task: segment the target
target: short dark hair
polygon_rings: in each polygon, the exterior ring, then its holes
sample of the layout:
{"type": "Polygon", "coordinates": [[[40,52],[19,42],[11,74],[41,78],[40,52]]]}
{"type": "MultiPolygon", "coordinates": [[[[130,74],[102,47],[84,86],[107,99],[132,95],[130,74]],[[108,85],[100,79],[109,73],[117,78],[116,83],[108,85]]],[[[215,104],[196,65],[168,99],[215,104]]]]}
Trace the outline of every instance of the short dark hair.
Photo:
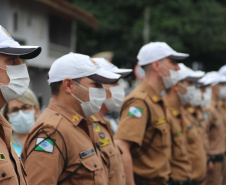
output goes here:
{"type": "MultiPolygon", "coordinates": [[[[60,91],[60,87],[63,81],[58,81],[60,82],[54,82],[50,84],[51,91],[52,95],[58,95],[59,91],[60,91]]],[[[81,79],[82,78],[77,78],[79,79],[72,79],[73,81],[77,81],[79,83],[81,79]]]]}
{"type": "Polygon", "coordinates": [[[61,85],[63,81],[58,81],[60,82],[54,82],[50,84],[51,91],[52,95],[58,95],[60,88],[61,85]]]}

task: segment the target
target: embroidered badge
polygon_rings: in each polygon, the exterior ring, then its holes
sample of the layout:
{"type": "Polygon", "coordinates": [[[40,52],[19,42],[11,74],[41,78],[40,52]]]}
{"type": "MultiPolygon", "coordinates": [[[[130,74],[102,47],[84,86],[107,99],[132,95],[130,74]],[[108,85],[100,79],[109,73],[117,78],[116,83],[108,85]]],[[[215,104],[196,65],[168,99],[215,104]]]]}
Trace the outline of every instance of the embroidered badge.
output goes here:
{"type": "Polygon", "coordinates": [[[159,125],[165,123],[166,121],[166,119],[164,118],[160,118],[154,122],[155,125],[159,125]]]}
{"type": "Polygon", "coordinates": [[[82,158],[83,159],[87,157],[96,153],[94,149],[93,148],[89,148],[91,149],[88,149],[79,153],[81,159],[82,158]]]}
{"type": "Polygon", "coordinates": [[[73,116],[72,122],[73,121],[75,121],[75,118],[78,122],[79,120],[78,115],[77,115],[73,116]]]}
{"type": "Polygon", "coordinates": [[[99,69],[100,67],[94,60],[90,58],[90,60],[96,67],[96,69],[99,69]]]}
{"type": "Polygon", "coordinates": [[[6,159],[4,154],[2,153],[0,153],[0,160],[5,160],[6,159]]]}
{"type": "Polygon", "coordinates": [[[99,133],[100,138],[104,139],[105,138],[105,134],[103,133],[99,133]]]}
{"type": "Polygon", "coordinates": [[[100,143],[99,141],[101,147],[105,146],[111,143],[110,139],[108,138],[106,138],[101,140],[100,139],[100,143]]]}
{"type": "Polygon", "coordinates": [[[141,118],[143,110],[143,109],[136,107],[133,106],[129,108],[128,116],[133,116],[134,117],[141,118]]]}
{"type": "Polygon", "coordinates": [[[54,148],[55,140],[49,139],[43,140],[46,138],[37,138],[35,150],[34,148],[35,151],[40,151],[45,152],[52,153],[54,148]]]}
{"type": "Polygon", "coordinates": [[[11,40],[15,41],[7,31],[6,29],[1,26],[0,25],[1,28],[10,39],[11,40]]]}
{"type": "Polygon", "coordinates": [[[102,131],[101,130],[100,126],[95,123],[93,123],[94,129],[98,132],[102,131]]]}

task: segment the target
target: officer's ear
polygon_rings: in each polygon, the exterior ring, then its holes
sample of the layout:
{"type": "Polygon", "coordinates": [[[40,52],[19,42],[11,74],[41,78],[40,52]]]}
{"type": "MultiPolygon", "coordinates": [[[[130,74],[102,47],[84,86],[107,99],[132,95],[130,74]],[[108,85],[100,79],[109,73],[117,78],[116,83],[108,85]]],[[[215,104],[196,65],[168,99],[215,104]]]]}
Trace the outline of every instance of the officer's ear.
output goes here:
{"type": "Polygon", "coordinates": [[[173,90],[177,92],[181,89],[179,89],[180,87],[178,83],[176,84],[171,88],[175,89],[173,90]]]}
{"type": "Polygon", "coordinates": [[[151,67],[152,65],[152,70],[157,71],[155,72],[159,72],[159,71],[161,67],[159,63],[159,61],[154,61],[153,63],[152,61],[151,67]]]}
{"type": "Polygon", "coordinates": [[[68,78],[67,78],[63,80],[61,87],[66,93],[71,94],[73,92],[74,92],[75,87],[76,89],[76,84],[75,83],[72,79],[68,78]]]}

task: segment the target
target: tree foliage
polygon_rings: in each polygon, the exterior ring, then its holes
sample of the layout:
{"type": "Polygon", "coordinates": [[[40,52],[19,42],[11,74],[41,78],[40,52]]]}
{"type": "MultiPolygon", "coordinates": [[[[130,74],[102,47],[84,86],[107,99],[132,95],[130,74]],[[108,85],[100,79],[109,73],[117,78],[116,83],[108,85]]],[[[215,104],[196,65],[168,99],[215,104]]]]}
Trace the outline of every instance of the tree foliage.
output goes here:
{"type": "Polygon", "coordinates": [[[220,66],[225,64],[226,58],[226,4],[222,1],[218,0],[176,0],[172,1],[160,0],[125,0],[127,1],[119,0],[91,0],[87,1],[81,0],[67,0],[75,5],[89,12],[101,22],[98,28],[94,30],[85,25],[78,23],[77,36],[77,52],[92,55],[98,52],[111,50],[115,53],[113,63],[119,66],[129,67],[133,67],[137,61],[136,57],[139,50],[143,44],[144,15],[144,11],[147,6],[150,7],[150,28],[149,35],[150,41],[162,41],[166,42],[177,51],[189,53],[191,56],[188,63],[190,64],[194,60],[202,62],[206,70],[218,70],[220,66]]]}

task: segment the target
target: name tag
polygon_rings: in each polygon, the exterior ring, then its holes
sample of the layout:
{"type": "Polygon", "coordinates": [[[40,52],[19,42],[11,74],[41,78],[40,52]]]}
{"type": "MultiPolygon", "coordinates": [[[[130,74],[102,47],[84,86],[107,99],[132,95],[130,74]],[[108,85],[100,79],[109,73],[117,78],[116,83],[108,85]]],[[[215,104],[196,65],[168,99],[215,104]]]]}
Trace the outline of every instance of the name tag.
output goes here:
{"type": "Polygon", "coordinates": [[[85,158],[96,153],[94,149],[93,148],[89,148],[91,149],[88,149],[79,153],[80,154],[80,158],[84,159],[85,158]]]}
{"type": "Polygon", "coordinates": [[[154,123],[156,126],[161,124],[166,123],[166,119],[164,118],[159,118],[159,119],[154,122],[154,123]]]}

